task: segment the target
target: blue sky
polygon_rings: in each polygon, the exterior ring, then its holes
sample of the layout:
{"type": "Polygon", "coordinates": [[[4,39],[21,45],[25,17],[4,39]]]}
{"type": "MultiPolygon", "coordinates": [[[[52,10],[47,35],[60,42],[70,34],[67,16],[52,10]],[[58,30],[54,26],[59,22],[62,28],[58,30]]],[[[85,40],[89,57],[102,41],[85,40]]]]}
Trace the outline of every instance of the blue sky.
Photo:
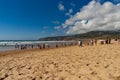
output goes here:
{"type": "MultiPolygon", "coordinates": [[[[0,40],[32,40],[37,39],[41,37],[53,36],[62,35],[71,35],[66,33],[77,34],[78,32],[71,33],[70,31],[74,26],[64,28],[64,25],[66,25],[66,21],[69,20],[75,16],[78,12],[80,13],[82,8],[85,6],[87,6],[93,0],[0,0],[0,40]]],[[[120,0],[111,0],[110,2],[114,5],[115,5],[119,4],[120,0]]],[[[104,0],[97,0],[96,3],[100,3],[101,5],[108,1],[104,0]]],[[[81,22],[85,22],[86,24],[85,20],[82,20],[80,19],[81,22]]]]}

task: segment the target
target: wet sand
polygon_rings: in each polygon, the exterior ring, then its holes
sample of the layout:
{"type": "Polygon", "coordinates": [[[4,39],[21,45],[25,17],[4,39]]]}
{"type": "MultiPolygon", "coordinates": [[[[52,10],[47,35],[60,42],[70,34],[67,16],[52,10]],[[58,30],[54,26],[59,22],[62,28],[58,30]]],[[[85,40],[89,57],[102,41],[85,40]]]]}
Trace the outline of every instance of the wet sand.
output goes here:
{"type": "Polygon", "coordinates": [[[120,44],[111,44],[107,45],[103,45],[89,46],[82,47],[74,46],[61,48],[42,50],[35,49],[33,50],[24,50],[22,51],[18,50],[14,51],[10,51],[0,52],[0,80],[120,80],[120,44]]]}

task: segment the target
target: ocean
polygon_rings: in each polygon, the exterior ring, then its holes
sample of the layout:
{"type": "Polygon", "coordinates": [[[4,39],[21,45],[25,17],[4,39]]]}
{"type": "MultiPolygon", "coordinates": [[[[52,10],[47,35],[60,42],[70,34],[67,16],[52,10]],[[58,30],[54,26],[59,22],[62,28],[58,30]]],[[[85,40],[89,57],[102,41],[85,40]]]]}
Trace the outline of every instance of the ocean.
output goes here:
{"type": "Polygon", "coordinates": [[[31,45],[33,45],[33,48],[38,48],[38,45],[44,45],[42,44],[49,45],[52,49],[52,47],[56,47],[56,44],[58,44],[58,46],[62,46],[64,44],[67,46],[71,44],[71,43],[74,44],[77,42],[75,41],[42,41],[28,40],[0,40],[0,51],[14,50],[18,50],[22,48],[20,48],[22,45],[26,45],[27,47],[27,49],[31,49],[31,45]],[[17,45],[19,45],[19,48],[14,47],[17,45]]]}

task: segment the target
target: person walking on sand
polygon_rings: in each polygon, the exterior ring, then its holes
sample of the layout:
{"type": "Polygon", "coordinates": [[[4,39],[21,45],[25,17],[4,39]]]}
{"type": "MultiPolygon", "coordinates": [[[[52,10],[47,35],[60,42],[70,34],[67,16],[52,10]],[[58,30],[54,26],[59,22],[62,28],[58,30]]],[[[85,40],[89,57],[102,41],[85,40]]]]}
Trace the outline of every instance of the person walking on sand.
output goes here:
{"type": "Polygon", "coordinates": [[[111,39],[109,37],[108,42],[108,44],[111,44],[111,39]]]}
{"type": "Polygon", "coordinates": [[[94,43],[95,41],[95,45],[97,45],[97,39],[95,39],[94,43]]]}
{"type": "Polygon", "coordinates": [[[93,40],[90,41],[91,46],[95,45],[94,44],[93,40]]]}
{"type": "Polygon", "coordinates": [[[81,40],[79,40],[78,43],[79,46],[83,46],[81,45],[83,44],[81,40]]]}
{"type": "Polygon", "coordinates": [[[108,39],[106,39],[105,43],[108,44],[108,39]]]}

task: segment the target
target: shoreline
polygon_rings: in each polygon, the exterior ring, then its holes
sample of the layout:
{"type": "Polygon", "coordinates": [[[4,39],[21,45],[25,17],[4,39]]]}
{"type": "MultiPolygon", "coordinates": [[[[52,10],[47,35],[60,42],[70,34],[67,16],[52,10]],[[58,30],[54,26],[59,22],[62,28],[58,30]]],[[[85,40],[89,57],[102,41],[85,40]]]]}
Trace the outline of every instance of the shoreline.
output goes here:
{"type": "Polygon", "coordinates": [[[74,45],[76,44],[76,41],[52,41],[44,42],[46,41],[40,42],[40,40],[38,44],[38,42],[30,42],[32,43],[28,42],[30,43],[26,42],[19,43],[17,42],[12,42],[6,43],[4,42],[0,44],[0,51],[4,51],[17,50],[31,49],[42,48],[52,48],[59,47],[63,46],[61,47],[66,46],[70,46],[71,44],[74,45]],[[8,45],[11,44],[13,45],[8,45]],[[3,44],[4,44],[4,45],[3,46],[3,44]]]}
{"type": "MultiPolygon", "coordinates": [[[[49,49],[46,45],[47,48],[43,49],[38,48],[40,47],[34,48],[23,49],[21,50],[22,49],[10,50],[0,51],[0,56],[3,55],[14,54],[27,52],[31,52],[32,50],[32,52],[37,51],[44,51],[57,49],[70,47],[77,46],[79,45],[74,43],[73,45],[65,45],[67,46],[63,45],[65,46],[53,47],[49,47],[49,49]]],[[[111,43],[112,44],[100,44],[102,43],[100,42],[104,40],[97,40],[97,44],[94,43],[92,46],[105,45],[115,45],[113,44],[118,45],[120,44],[116,41],[112,40],[111,43]]],[[[83,47],[88,47],[92,45],[86,45],[86,42],[84,42],[83,45],[83,47]]]]}
{"type": "Polygon", "coordinates": [[[4,51],[0,51],[0,57],[3,56],[9,55],[12,54],[17,54],[21,53],[30,52],[43,51],[53,50],[58,49],[71,47],[77,46],[78,45],[74,45],[72,46],[67,46],[55,48],[50,48],[42,49],[36,48],[32,49],[28,49],[20,50],[21,49],[17,50],[10,50],[4,51]]]}

